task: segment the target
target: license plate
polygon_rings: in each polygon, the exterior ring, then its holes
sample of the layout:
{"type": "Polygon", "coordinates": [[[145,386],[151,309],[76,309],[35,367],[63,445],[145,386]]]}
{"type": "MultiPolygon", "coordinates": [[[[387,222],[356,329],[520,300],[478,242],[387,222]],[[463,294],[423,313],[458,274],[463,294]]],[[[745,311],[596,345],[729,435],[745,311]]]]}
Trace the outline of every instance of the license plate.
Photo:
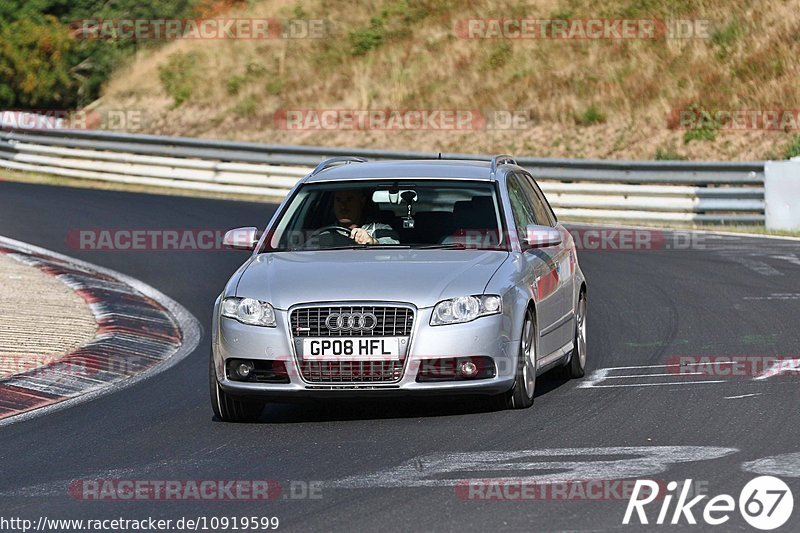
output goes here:
{"type": "Polygon", "coordinates": [[[399,338],[381,338],[359,337],[357,338],[323,338],[303,339],[303,360],[345,360],[362,361],[385,360],[400,360],[399,338]]]}

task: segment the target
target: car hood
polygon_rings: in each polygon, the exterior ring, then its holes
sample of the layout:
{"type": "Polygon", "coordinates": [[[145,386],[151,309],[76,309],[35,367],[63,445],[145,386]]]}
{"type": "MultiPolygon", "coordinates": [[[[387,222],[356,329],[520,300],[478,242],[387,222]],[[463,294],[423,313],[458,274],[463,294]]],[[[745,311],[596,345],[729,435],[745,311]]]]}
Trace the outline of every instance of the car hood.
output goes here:
{"type": "Polygon", "coordinates": [[[412,303],[418,307],[430,307],[443,299],[473,294],[481,294],[492,276],[509,255],[506,251],[454,250],[377,250],[342,250],[264,253],[254,257],[241,275],[236,291],[237,296],[249,297],[269,302],[276,308],[285,310],[298,303],[350,300],[374,300],[412,303]]]}

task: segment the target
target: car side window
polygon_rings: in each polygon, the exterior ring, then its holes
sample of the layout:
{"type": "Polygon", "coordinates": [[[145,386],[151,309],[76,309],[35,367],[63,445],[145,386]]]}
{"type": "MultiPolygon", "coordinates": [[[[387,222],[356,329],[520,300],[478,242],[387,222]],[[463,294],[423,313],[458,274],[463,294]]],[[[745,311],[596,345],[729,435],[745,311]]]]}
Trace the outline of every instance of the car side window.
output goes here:
{"type": "Polygon", "coordinates": [[[522,185],[516,175],[510,174],[507,180],[507,186],[509,195],[509,199],[517,233],[520,239],[524,239],[527,233],[527,226],[533,224],[537,223],[535,218],[533,209],[528,200],[523,190],[522,185]]]}
{"type": "Polygon", "coordinates": [[[530,176],[517,174],[521,187],[529,203],[533,208],[534,217],[537,225],[555,226],[555,218],[553,214],[540,191],[530,176]]]}
{"type": "Polygon", "coordinates": [[[541,189],[531,175],[524,174],[526,181],[530,183],[541,203],[547,216],[550,221],[550,226],[554,226],[557,224],[558,220],[553,210],[544,194],[541,189]]]}

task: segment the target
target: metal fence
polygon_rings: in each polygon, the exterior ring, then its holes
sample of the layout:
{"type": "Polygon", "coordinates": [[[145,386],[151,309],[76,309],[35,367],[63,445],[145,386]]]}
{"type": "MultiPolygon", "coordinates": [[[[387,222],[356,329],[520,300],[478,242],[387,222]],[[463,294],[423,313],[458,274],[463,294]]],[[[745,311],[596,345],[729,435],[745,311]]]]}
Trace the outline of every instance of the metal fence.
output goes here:
{"type": "MultiPolygon", "coordinates": [[[[0,167],[77,178],[250,195],[281,197],[319,162],[329,156],[356,155],[372,160],[425,159],[437,157],[436,153],[266,144],[96,131],[54,129],[5,131],[0,134],[0,167]]],[[[517,162],[535,176],[559,216],[570,219],[713,223],[765,223],[764,162],[615,161],[518,157],[517,162]]],[[[443,158],[488,160],[489,156],[443,152],[443,158]]]]}

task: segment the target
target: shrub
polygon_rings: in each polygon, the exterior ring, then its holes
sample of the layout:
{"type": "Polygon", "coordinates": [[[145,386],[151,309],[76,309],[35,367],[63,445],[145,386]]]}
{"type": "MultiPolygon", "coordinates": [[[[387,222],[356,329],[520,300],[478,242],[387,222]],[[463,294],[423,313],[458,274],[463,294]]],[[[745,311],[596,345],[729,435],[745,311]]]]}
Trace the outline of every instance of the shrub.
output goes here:
{"type": "Polygon", "coordinates": [[[18,20],[6,25],[0,25],[0,105],[5,106],[32,107],[46,107],[54,104],[62,108],[74,105],[77,99],[78,82],[69,73],[76,60],[75,41],[69,36],[69,29],[53,17],[47,16],[36,20],[27,18],[18,20]]]}
{"type": "Polygon", "coordinates": [[[683,138],[684,144],[688,144],[693,141],[708,141],[712,142],[716,140],[717,132],[720,126],[713,113],[703,108],[698,104],[691,104],[687,109],[693,112],[697,120],[692,128],[685,131],[683,138]]]}
{"type": "Polygon", "coordinates": [[[665,147],[667,148],[658,147],[655,152],[654,159],[659,161],[674,160],[684,160],[689,159],[685,156],[681,155],[676,151],[674,147],[665,147]]]}
{"type": "Polygon", "coordinates": [[[283,88],[283,81],[278,78],[274,78],[269,80],[266,85],[266,89],[267,93],[274,96],[278,96],[282,92],[283,88]]]}
{"type": "Polygon", "coordinates": [[[226,90],[229,95],[234,95],[238,94],[245,79],[241,76],[233,76],[227,80],[226,85],[226,90]]]}
{"type": "Polygon", "coordinates": [[[744,33],[744,28],[738,21],[733,20],[713,33],[710,40],[712,44],[716,49],[716,57],[720,60],[727,60],[734,52],[736,44],[744,33]]]}
{"type": "Polygon", "coordinates": [[[785,158],[788,159],[795,157],[800,157],[800,134],[797,134],[791,139],[785,150],[785,158]]]}
{"type": "Polygon", "coordinates": [[[239,116],[244,118],[253,116],[256,112],[257,108],[257,103],[254,97],[250,96],[247,96],[236,104],[234,108],[234,112],[239,116]]]}
{"type": "Polygon", "coordinates": [[[351,55],[356,56],[364,55],[395,38],[400,38],[411,35],[411,27],[421,20],[433,14],[445,14],[450,10],[451,6],[447,0],[432,0],[412,2],[399,0],[386,3],[379,16],[372,17],[368,26],[351,31],[348,35],[351,55]]]}
{"type": "Polygon", "coordinates": [[[354,30],[350,32],[349,37],[352,55],[357,56],[364,55],[370,51],[379,47],[383,44],[385,35],[385,28],[383,19],[378,17],[373,17],[368,27],[354,30]]]}
{"type": "Polygon", "coordinates": [[[587,126],[595,124],[604,123],[606,120],[606,116],[594,105],[590,105],[583,113],[576,118],[576,122],[578,125],[587,126]]]}
{"type": "Polygon", "coordinates": [[[170,55],[164,65],[159,66],[159,78],[166,93],[174,99],[174,107],[180,106],[191,97],[197,75],[197,55],[192,52],[187,53],[175,53],[170,55]]]}
{"type": "Polygon", "coordinates": [[[685,131],[683,139],[685,144],[688,144],[693,141],[707,141],[712,142],[716,140],[716,128],[712,127],[704,127],[700,128],[696,128],[685,131]]]}
{"type": "Polygon", "coordinates": [[[503,42],[494,47],[486,61],[487,68],[492,69],[497,69],[502,67],[508,63],[511,59],[513,54],[513,50],[511,46],[508,42],[503,42]]]}
{"type": "Polygon", "coordinates": [[[129,40],[102,40],[82,39],[78,34],[81,25],[72,25],[75,21],[86,18],[114,19],[124,17],[167,19],[189,17],[204,4],[235,4],[242,0],[115,0],[111,1],[81,0],[5,0],[0,3],[0,105],[30,108],[55,108],[64,109],[83,106],[97,98],[104,83],[113,70],[139,50],[155,47],[161,44],[129,40]]]}

